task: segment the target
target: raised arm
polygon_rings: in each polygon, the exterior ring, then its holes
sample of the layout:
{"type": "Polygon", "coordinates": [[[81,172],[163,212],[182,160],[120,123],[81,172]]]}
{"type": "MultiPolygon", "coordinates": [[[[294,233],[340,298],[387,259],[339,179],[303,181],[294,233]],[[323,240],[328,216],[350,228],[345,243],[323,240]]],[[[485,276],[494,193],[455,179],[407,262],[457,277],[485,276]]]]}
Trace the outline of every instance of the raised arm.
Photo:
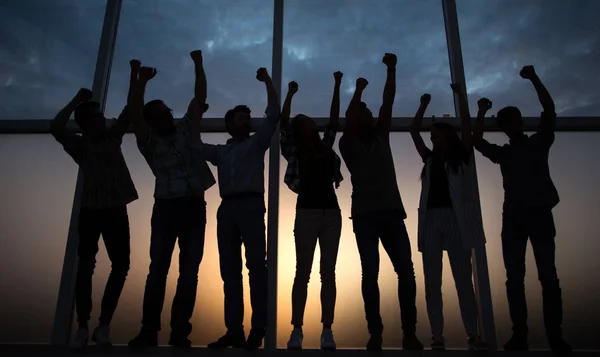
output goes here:
{"type": "Polygon", "coordinates": [[[292,81],[288,83],[288,90],[283,106],[281,110],[281,129],[286,131],[286,132],[290,130],[290,119],[291,107],[293,96],[297,93],[298,89],[298,85],[296,81],[292,81]]]}
{"type": "Polygon", "coordinates": [[[81,103],[92,99],[92,92],[88,89],[82,87],[77,93],[67,104],[64,108],[60,110],[52,121],[50,126],[50,130],[53,136],[59,141],[63,136],[68,134],[68,131],[66,130],[66,126],[72,114],[77,106],[81,103]]]}
{"type": "Polygon", "coordinates": [[[144,98],[146,86],[149,81],[154,78],[157,72],[155,68],[149,67],[141,67],[139,73],[139,77],[134,88],[132,95],[130,111],[133,126],[133,130],[139,145],[144,146],[148,143],[149,139],[150,129],[143,116],[144,98]]]}
{"type": "Polygon", "coordinates": [[[120,114],[116,121],[110,129],[112,134],[122,138],[129,128],[131,124],[131,115],[129,109],[131,107],[132,95],[138,79],[139,71],[141,67],[141,61],[134,59],[130,61],[130,76],[128,93],[127,98],[127,102],[125,107],[120,114]]]}
{"type": "Polygon", "coordinates": [[[478,106],[478,112],[476,120],[475,127],[473,128],[472,139],[474,147],[483,155],[495,163],[499,162],[501,146],[490,143],[483,138],[486,114],[492,107],[492,102],[487,98],[482,98],[477,102],[478,106]]]}
{"type": "Polygon", "coordinates": [[[338,71],[334,73],[334,88],[330,111],[330,120],[328,124],[325,129],[323,140],[322,139],[323,143],[332,147],[334,145],[338,129],[339,129],[339,122],[340,100],[340,89],[343,73],[338,71]]]}
{"type": "Polygon", "coordinates": [[[260,68],[257,70],[256,79],[264,83],[266,87],[268,99],[268,103],[266,111],[266,119],[264,122],[256,132],[258,145],[265,151],[270,147],[271,139],[277,127],[278,122],[281,118],[281,114],[278,97],[277,93],[266,68],[260,68]]]}
{"type": "Polygon", "coordinates": [[[344,136],[356,136],[358,128],[358,123],[361,111],[362,94],[368,84],[367,80],[363,78],[358,78],[356,81],[355,90],[354,94],[345,113],[346,121],[344,129],[344,136]]]}
{"type": "Polygon", "coordinates": [[[534,87],[544,111],[540,124],[540,130],[551,132],[554,132],[555,124],[555,104],[550,94],[536,73],[533,66],[524,66],[520,73],[522,78],[530,80],[534,87]]]}
{"type": "Polygon", "coordinates": [[[195,74],[194,97],[190,103],[185,119],[190,126],[190,137],[192,141],[200,140],[200,126],[203,115],[208,109],[208,104],[206,103],[207,95],[207,83],[205,71],[203,67],[203,58],[201,50],[196,50],[189,53],[194,63],[195,74]]]}
{"type": "Polygon", "coordinates": [[[386,53],[381,61],[387,66],[387,77],[383,93],[383,103],[380,109],[377,121],[377,126],[380,131],[389,134],[391,127],[392,112],[396,91],[396,67],[397,59],[396,54],[386,53]]]}
{"type": "Polygon", "coordinates": [[[422,121],[427,108],[431,100],[431,94],[423,94],[420,99],[420,105],[415,115],[412,123],[410,128],[410,132],[413,142],[418,153],[424,161],[428,157],[431,151],[426,145],[423,140],[420,131],[421,131],[422,121]]]}
{"type": "Polygon", "coordinates": [[[466,96],[462,89],[461,85],[457,83],[452,83],[451,87],[458,100],[459,112],[461,124],[461,140],[464,148],[469,154],[473,148],[472,139],[472,135],[471,120],[470,113],[466,96]]]}

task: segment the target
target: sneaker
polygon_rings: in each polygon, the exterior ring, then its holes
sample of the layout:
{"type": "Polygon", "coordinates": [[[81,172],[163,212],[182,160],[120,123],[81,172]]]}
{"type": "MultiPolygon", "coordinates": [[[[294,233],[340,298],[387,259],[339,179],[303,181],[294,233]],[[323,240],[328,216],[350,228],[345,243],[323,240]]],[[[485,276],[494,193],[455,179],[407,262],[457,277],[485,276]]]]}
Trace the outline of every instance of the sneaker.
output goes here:
{"type": "Polygon", "coordinates": [[[433,339],[432,340],[431,349],[435,351],[443,351],[447,348],[445,348],[445,343],[443,338],[435,338],[433,339]]]}
{"type": "Polygon", "coordinates": [[[264,337],[266,332],[264,328],[252,328],[246,341],[244,348],[246,350],[255,350],[261,347],[263,342],[264,337]]]}
{"type": "Polygon", "coordinates": [[[561,356],[567,356],[572,352],[572,348],[567,342],[562,339],[562,337],[557,337],[559,338],[550,338],[549,340],[549,344],[551,349],[556,355],[561,356]]]}
{"type": "Polygon", "coordinates": [[[489,349],[489,345],[481,340],[480,338],[479,338],[472,337],[468,339],[468,349],[471,351],[486,351],[489,349]]]}
{"type": "Polygon", "coordinates": [[[207,348],[212,349],[222,349],[230,347],[237,348],[243,348],[246,343],[246,339],[243,330],[241,332],[237,333],[228,332],[223,336],[216,341],[211,343],[207,345],[207,348]]]}
{"type": "Polygon", "coordinates": [[[365,348],[369,351],[382,351],[382,335],[380,334],[371,334],[371,335],[365,348]]]}
{"type": "Polygon", "coordinates": [[[190,340],[185,336],[183,336],[171,333],[170,338],[168,344],[176,348],[183,349],[187,349],[191,348],[192,344],[190,340]]]}
{"type": "Polygon", "coordinates": [[[326,328],[322,330],[321,339],[321,350],[326,350],[335,351],[336,349],[336,343],[331,329],[330,328],[326,328]]]}
{"type": "Polygon", "coordinates": [[[128,343],[128,347],[135,349],[144,349],[150,347],[154,347],[158,346],[158,333],[156,332],[146,330],[142,329],[142,331],[133,339],[128,343]]]}
{"type": "Polygon", "coordinates": [[[294,328],[292,332],[288,341],[287,346],[288,350],[302,350],[303,334],[302,329],[300,328],[294,328]]]}
{"type": "Polygon", "coordinates": [[[75,333],[70,343],[70,347],[75,350],[80,350],[86,347],[88,343],[89,333],[88,329],[86,328],[79,328],[75,333]]]}
{"type": "Polygon", "coordinates": [[[100,346],[106,347],[111,346],[110,333],[109,327],[105,325],[99,325],[94,331],[92,335],[92,341],[96,343],[99,347],[100,346]]]}
{"type": "Polygon", "coordinates": [[[529,348],[528,343],[527,336],[523,334],[513,334],[509,341],[504,345],[504,350],[507,351],[527,351],[529,348]]]}
{"type": "Polygon", "coordinates": [[[418,339],[416,335],[417,334],[412,333],[410,334],[404,334],[403,341],[403,350],[418,351],[423,350],[424,346],[423,345],[418,339]]]}

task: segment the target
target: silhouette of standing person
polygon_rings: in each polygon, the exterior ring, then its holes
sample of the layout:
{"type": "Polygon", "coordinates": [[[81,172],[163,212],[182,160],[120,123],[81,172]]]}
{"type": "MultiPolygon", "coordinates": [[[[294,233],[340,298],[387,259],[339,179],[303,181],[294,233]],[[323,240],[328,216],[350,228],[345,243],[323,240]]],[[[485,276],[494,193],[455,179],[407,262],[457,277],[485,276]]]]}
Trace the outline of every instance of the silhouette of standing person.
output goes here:
{"type": "Polygon", "coordinates": [[[505,350],[528,350],[527,310],[524,283],[527,240],[531,241],[542,289],[544,322],[549,343],[552,350],[560,354],[568,354],[572,348],[562,339],[562,302],[561,291],[555,265],[555,237],[556,233],[552,210],[559,202],[559,196],[550,176],[548,163],[549,151],[555,139],[555,106],[553,100],[532,66],[524,66],[520,73],[521,77],[532,82],[543,108],[540,124],[536,133],[530,136],[524,134],[521,112],[515,107],[505,107],[499,111],[497,117],[499,128],[509,137],[509,143],[502,146],[491,144],[483,139],[485,113],[491,108],[492,104],[486,97],[478,101],[479,111],[473,134],[473,141],[476,149],[493,162],[500,165],[505,193],[504,198],[502,222],[502,249],[507,278],[506,284],[510,315],[513,327],[513,336],[504,346],[505,350]]]}
{"type": "Polygon", "coordinates": [[[294,193],[298,194],[294,230],[296,254],[296,271],[292,291],[292,324],[294,328],[287,343],[288,349],[302,349],[303,335],[302,329],[310,276],[317,242],[319,243],[321,255],[320,261],[322,322],[323,328],[321,335],[321,350],[336,350],[336,345],[331,328],[333,324],[336,298],[336,283],[335,272],[342,226],[340,209],[335,190],[343,179],[340,171],[341,160],[333,149],[339,123],[340,91],[342,72],[334,72],[335,84],[330,113],[330,121],[321,139],[314,120],[299,113],[290,124],[290,114],[292,99],[298,88],[298,83],[289,82],[288,91],[282,110],[281,133],[280,138],[282,154],[288,163],[284,180],[287,185],[294,193]]]}
{"type": "Polygon", "coordinates": [[[247,106],[239,105],[227,112],[225,116],[226,127],[231,137],[225,145],[216,145],[204,144],[195,146],[208,161],[217,167],[220,194],[222,198],[217,214],[217,235],[221,276],[223,280],[225,300],[224,307],[226,334],[207,346],[212,349],[232,347],[254,350],[260,347],[264,338],[267,320],[267,277],[266,254],[264,184],[264,157],[280,119],[280,108],[276,91],[266,68],[259,68],[256,75],[257,80],[266,85],[268,100],[265,120],[252,136],[250,110],[247,106]],[[246,264],[248,269],[252,310],[252,327],[246,342],[243,321],[244,311],[241,246],[243,242],[245,248],[246,264]]]}
{"type": "Polygon", "coordinates": [[[75,300],[78,328],[71,342],[71,348],[80,349],[87,345],[89,336],[88,324],[92,307],[92,277],[94,272],[100,236],[102,236],[112,267],[105,289],[101,304],[101,313],[98,326],[92,334],[92,340],[102,346],[111,345],[109,327],[117,306],[130,266],[130,231],[127,204],[139,198],[121,150],[122,139],[130,125],[129,104],[132,86],[136,81],[140,65],[139,61],[134,60],[130,62],[131,70],[128,104],[110,128],[106,129],[106,121],[99,103],[91,101],[93,93],[87,89],[81,89],[77,94],[57,115],[51,125],[51,133],[80,167],[83,178],[83,186],[78,228],[78,266],[75,293],[75,300]],[[74,110],[76,122],[83,132],[81,137],[70,131],[65,127],[74,110]]]}
{"type": "Polygon", "coordinates": [[[190,321],[195,305],[198,280],[198,271],[203,255],[206,219],[205,191],[215,184],[215,180],[203,157],[192,151],[191,146],[199,137],[198,124],[208,107],[206,103],[206,79],[203,67],[202,54],[199,50],[190,53],[195,65],[195,97],[191,101],[183,120],[175,123],[171,110],[161,100],[153,100],[144,105],[144,96],[146,85],[157,74],[154,68],[142,67],[132,102],[132,119],[138,147],[155,176],[154,204],[151,221],[150,254],[151,261],[144,291],[142,326],[141,332],[128,343],[131,348],[144,348],[158,345],[158,332],[161,328],[161,315],[164,302],[167,277],[175,244],[179,245],[179,276],[171,313],[169,345],[180,348],[188,348],[192,345],[188,337],[192,329],[190,321]]]}
{"type": "Polygon", "coordinates": [[[390,258],[398,277],[398,293],[400,305],[403,334],[403,349],[408,350],[420,350],[424,347],[416,337],[416,285],[409,238],[404,221],[406,215],[398,188],[390,142],[391,116],[396,90],[396,54],[385,54],[382,61],[387,67],[387,78],[383,95],[383,102],[376,122],[372,113],[361,100],[362,94],[368,83],[364,78],[357,79],[355,92],[346,112],[346,124],[339,145],[340,151],[351,175],[352,189],[352,204],[351,211],[354,231],[361,260],[362,272],[362,292],[369,332],[371,336],[366,346],[368,350],[381,350],[383,326],[380,311],[380,298],[378,282],[379,266],[379,239],[390,258]]]}
{"type": "Polygon", "coordinates": [[[471,136],[470,116],[466,99],[459,86],[453,83],[452,88],[460,100],[461,138],[450,123],[438,122],[433,124],[431,131],[432,150],[427,147],[420,134],[422,118],[431,99],[429,94],[423,95],[410,132],[416,148],[424,163],[421,177],[422,187],[418,215],[418,246],[422,254],[425,282],[426,300],[432,336],[432,350],[444,350],[442,284],[443,250],[447,252],[458,295],[460,308],[464,326],[468,337],[468,345],[470,350],[482,350],[488,347],[479,338],[477,307],[472,279],[471,251],[476,245],[486,243],[478,207],[477,185],[473,172],[468,170],[473,161],[473,150],[471,136]]]}

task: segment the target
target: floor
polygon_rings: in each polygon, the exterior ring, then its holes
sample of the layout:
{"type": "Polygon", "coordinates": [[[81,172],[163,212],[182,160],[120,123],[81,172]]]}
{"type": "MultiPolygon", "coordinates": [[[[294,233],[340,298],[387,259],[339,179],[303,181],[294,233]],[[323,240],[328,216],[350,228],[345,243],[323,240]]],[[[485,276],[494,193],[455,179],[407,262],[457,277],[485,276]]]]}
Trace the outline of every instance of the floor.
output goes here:
{"type": "MultiPolygon", "coordinates": [[[[319,350],[289,351],[281,349],[270,353],[263,350],[252,352],[230,349],[222,351],[215,351],[202,348],[193,348],[189,350],[181,351],[166,347],[160,347],[141,352],[131,350],[124,346],[116,346],[109,349],[102,349],[92,346],[82,352],[75,353],[64,348],[45,345],[0,345],[0,356],[6,357],[21,356],[45,356],[49,357],[70,356],[134,356],[138,357],[153,356],[180,356],[189,355],[207,357],[215,356],[222,357],[246,356],[253,355],[257,356],[274,355],[282,356],[313,357],[330,356],[334,354],[338,357],[364,357],[373,355],[381,357],[388,356],[419,356],[426,357],[441,356],[445,357],[478,356],[494,355],[500,357],[520,357],[524,356],[539,357],[552,357],[552,353],[548,351],[515,352],[509,353],[501,351],[493,352],[472,352],[461,350],[450,350],[439,352],[427,350],[420,352],[406,352],[399,350],[386,350],[382,352],[369,352],[362,350],[347,350],[341,349],[334,352],[324,352],[319,350]]],[[[590,357],[594,355],[599,355],[598,351],[587,352],[579,351],[573,353],[570,357],[590,357]]]]}

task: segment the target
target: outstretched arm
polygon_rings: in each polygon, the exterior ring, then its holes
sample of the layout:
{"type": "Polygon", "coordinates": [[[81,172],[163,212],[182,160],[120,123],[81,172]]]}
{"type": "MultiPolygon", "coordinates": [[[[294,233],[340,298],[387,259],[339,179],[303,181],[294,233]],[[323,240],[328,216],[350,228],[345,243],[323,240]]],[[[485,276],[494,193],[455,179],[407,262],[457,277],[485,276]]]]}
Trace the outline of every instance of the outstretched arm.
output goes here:
{"type": "Polygon", "coordinates": [[[367,80],[363,78],[358,78],[356,81],[355,90],[354,94],[345,113],[346,123],[344,129],[344,136],[356,136],[358,128],[358,122],[360,115],[361,110],[362,94],[368,84],[367,80]]]}
{"type": "Polygon", "coordinates": [[[278,122],[281,118],[281,114],[277,92],[267,71],[266,68],[260,68],[257,72],[256,78],[261,82],[265,83],[268,99],[268,103],[266,111],[266,120],[259,128],[256,133],[258,145],[265,151],[269,148],[272,137],[277,127],[278,122]]]}
{"type": "Polygon", "coordinates": [[[330,146],[334,145],[337,132],[339,128],[340,97],[340,90],[343,73],[339,71],[334,73],[334,88],[330,110],[330,120],[325,130],[323,142],[330,146]]]}
{"type": "Polygon", "coordinates": [[[483,138],[485,123],[485,118],[486,114],[492,107],[492,102],[486,98],[481,98],[478,102],[478,112],[475,126],[473,129],[472,139],[474,147],[483,155],[495,163],[499,162],[502,147],[492,144],[483,138]]]}
{"type": "Polygon", "coordinates": [[[412,123],[410,129],[410,133],[417,151],[423,160],[424,161],[430,155],[431,151],[426,145],[423,140],[420,132],[422,124],[422,120],[424,116],[426,110],[430,102],[431,98],[431,94],[425,94],[421,96],[420,105],[415,115],[412,123]]]}
{"type": "Polygon", "coordinates": [[[554,134],[556,116],[555,111],[555,104],[550,94],[536,73],[533,66],[524,66],[520,73],[522,78],[530,80],[536,91],[540,102],[543,108],[544,112],[541,119],[539,131],[554,134]]]}
{"type": "Polygon", "coordinates": [[[64,108],[59,111],[51,123],[50,130],[52,134],[55,138],[59,139],[59,137],[67,133],[66,126],[72,114],[77,106],[81,103],[92,99],[92,93],[89,89],[83,88],[78,91],[78,92],[69,102],[64,108]]]}
{"type": "Polygon", "coordinates": [[[294,141],[290,123],[290,118],[291,106],[293,97],[298,90],[298,85],[294,80],[288,84],[288,91],[282,108],[281,115],[281,121],[280,142],[282,155],[288,160],[295,155],[296,147],[294,141]]]}
{"type": "Polygon", "coordinates": [[[148,144],[150,136],[150,129],[143,116],[144,98],[146,86],[149,81],[155,76],[157,72],[155,68],[149,67],[141,67],[139,73],[139,77],[134,88],[132,95],[130,110],[134,133],[136,137],[139,146],[143,147],[148,144]]]}
{"type": "Polygon", "coordinates": [[[131,107],[132,95],[138,79],[139,71],[141,66],[141,62],[135,59],[130,61],[130,77],[128,93],[127,98],[127,102],[125,107],[120,114],[117,120],[110,129],[112,134],[117,137],[122,138],[125,134],[129,128],[131,124],[131,116],[129,108],[131,107]]]}
{"type": "Polygon", "coordinates": [[[190,103],[185,119],[190,128],[190,137],[192,141],[196,141],[200,139],[200,126],[203,115],[208,109],[208,106],[206,102],[207,96],[207,84],[206,75],[203,66],[203,58],[201,50],[196,50],[189,53],[194,63],[195,73],[194,97],[190,103]]]}
{"type": "Polygon", "coordinates": [[[396,93],[396,67],[397,59],[396,54],[386,53],[381,61],[387,66],[387,77],[383,94],[383,103],[380,109],[377,124],[378,129],[383,132],[389,134],[391,126],[392,111],[396,93]]]}
{"type": "Polygon", "coordinates": [[[454,93],[458,97],[459,112],[461,124],[461,140],[463,145],[465,149],[469,155],[473,147],[472,140],[472,136],[471,119],[467,100],[466,96],[461,87],[459,83],[452,83],[451,87],[454,93]]]}

